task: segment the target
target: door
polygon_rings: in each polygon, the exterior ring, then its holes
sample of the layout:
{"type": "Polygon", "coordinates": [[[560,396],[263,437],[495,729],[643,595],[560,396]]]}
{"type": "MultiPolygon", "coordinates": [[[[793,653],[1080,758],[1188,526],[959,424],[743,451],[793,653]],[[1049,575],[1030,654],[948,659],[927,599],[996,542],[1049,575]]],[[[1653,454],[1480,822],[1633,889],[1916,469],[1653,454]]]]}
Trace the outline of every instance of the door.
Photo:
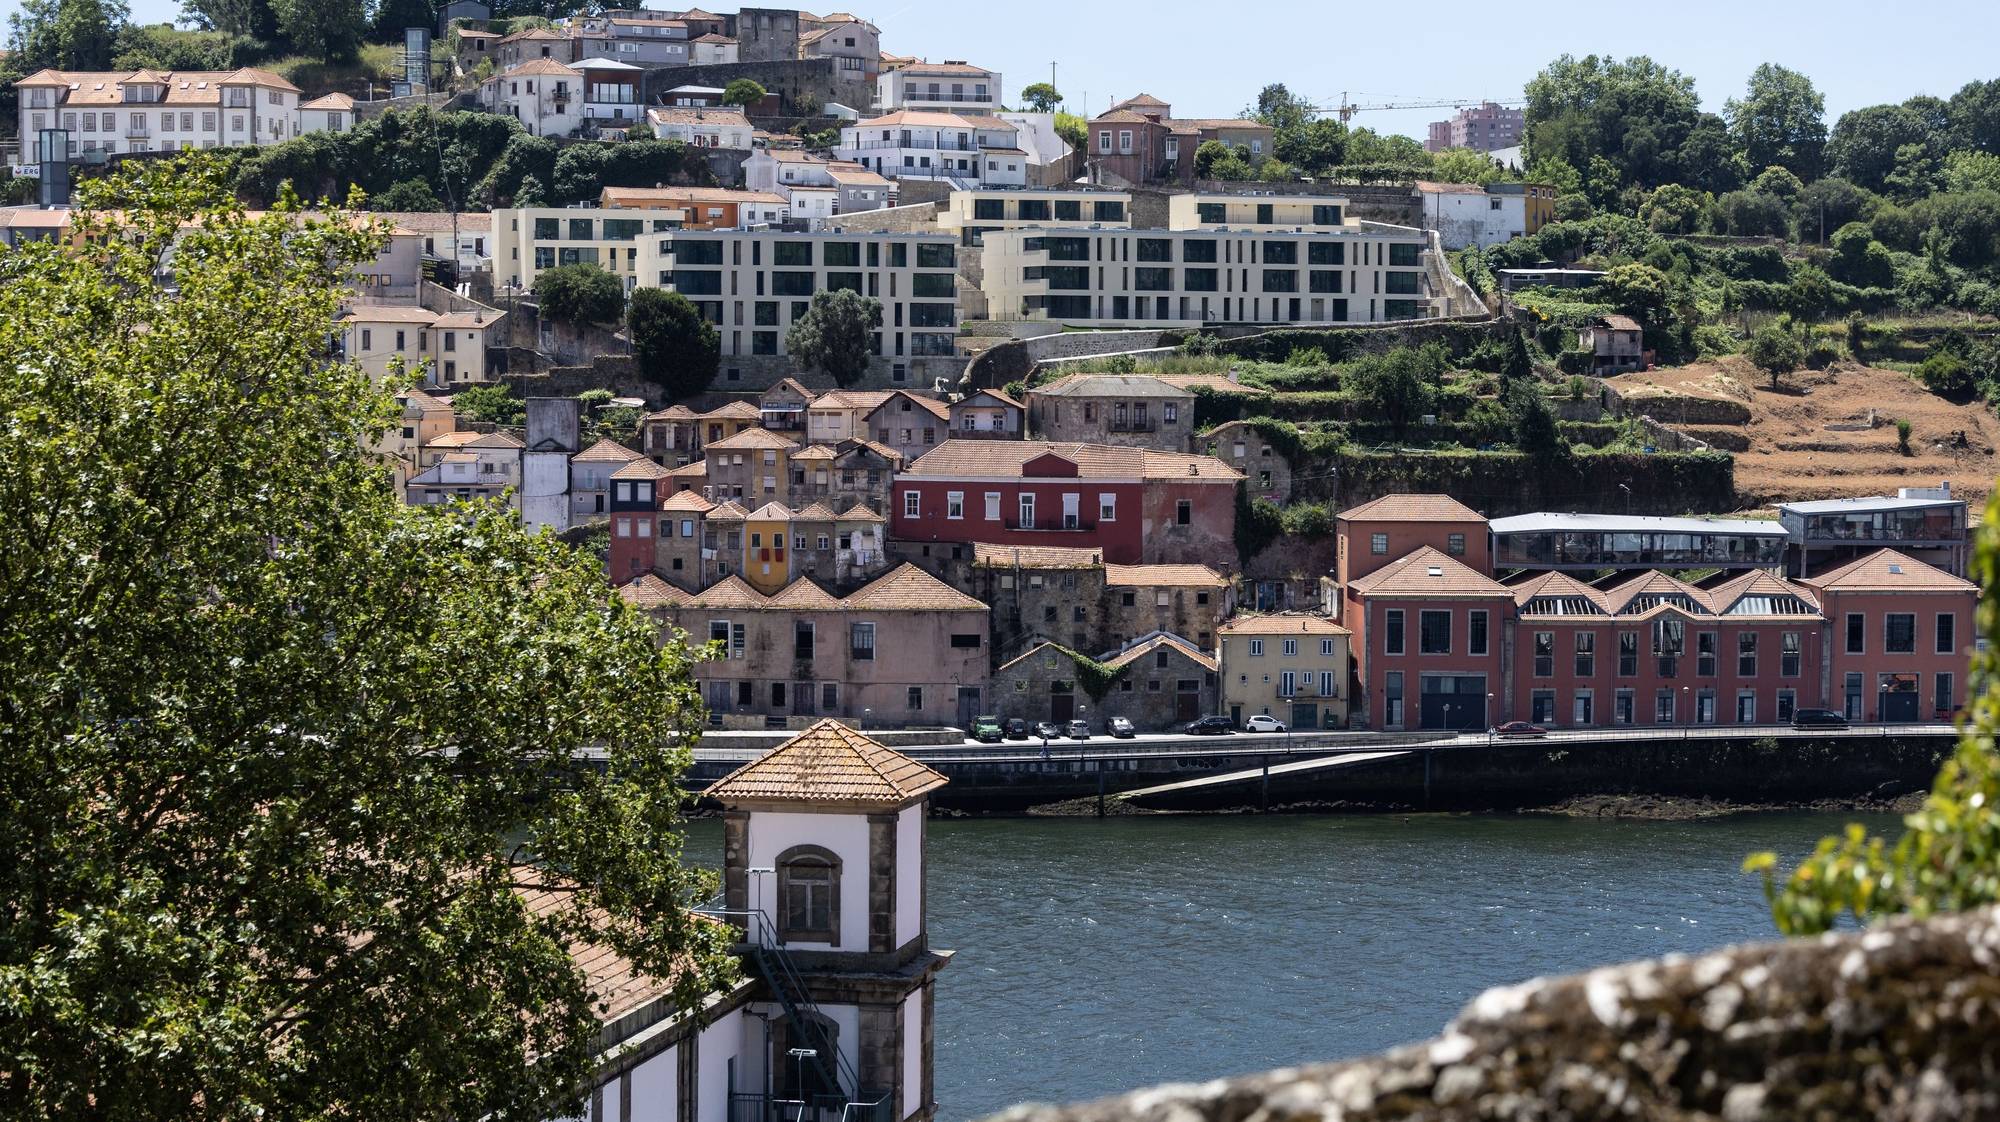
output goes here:
{"type": "Polygon", "coordinates": [[[1417,728],[1432,730],[1483,730],[1487,727],[1485,675],[1428,675],[1420,677],[1420,701],[1417,728]]]}
{"type": "Polygon", "coordinates": [[[1050,720],[1060,725],[1064,724],[1072,718],[1074,711],[1074,694],[1070,692],[1052,692],[1050,696],[1050,720]]]}
{"type": "Polygon", "coordinates": [[[1918,714],[1918,675],[1911,673],[1892,673],[1879,675],[1878,708],[1877,720],[1885,722],[1915,722],[1918,714]]]}
{"type": "Polygon", "coordinates": [[[1198,691],[1180,691],[1175,694],[1175,721],[1180,722],[1190,722],[1203,715],[1200,711],[1198,691]]]}
{"type": "Polygon", "coordinates": [[[973,719],[977,714],[981,695],[978,687],[959,687],[957,698],[957,723],[960,728],[970,728],[973,719]]]}
{"type": "Polygon", "coordinates": [[[1291,706],[1290,717],[1288,723],[1289,728],[1295,731],[1311,730],[1318,727],[1318,706],[1316,702],[1294,702],[1291,706]]]}

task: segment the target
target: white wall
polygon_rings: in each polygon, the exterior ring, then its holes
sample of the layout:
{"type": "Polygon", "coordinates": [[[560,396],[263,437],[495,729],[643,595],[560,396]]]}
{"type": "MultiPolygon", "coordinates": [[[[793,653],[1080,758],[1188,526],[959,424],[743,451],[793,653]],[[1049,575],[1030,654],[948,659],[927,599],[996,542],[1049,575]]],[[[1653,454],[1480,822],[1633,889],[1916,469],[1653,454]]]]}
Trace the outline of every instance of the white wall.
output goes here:
{"type": "Polygon", "coordinates": [[[748,1090],[753,1086],[746,1081],[744,1069],[747,1065],[741,1057],[745,1050],[746,1018],[740,1008],[724,1015],[701,1031],[697,1048],[696,1122],[729,1122],[728,1060],[738,1059],[738,1090],[748,1090]]]}
{"type": "MultiPolygon", "coordinates": [[[[678,1045],[657,1055],[632,1071],[629,1077],[632,1105],[630,1122],[676,1122],[678,1045]]],[[[606,1114],[612,1114],[617,1108],[614,1096],[618,1091],[615,1085],[606,1087],[606,1114]]]]}
{"type": "Polygon", "coordinates": [[[922,906],[924,867],[922,804],[902,809],[896,824],[896,845],[897,867],[895,872],[896,916],[894,946],[899,947],[913,939],[921,932],[923,923],[922,906]]]}
{"type": "MultiPolygon", "coordinates": [[[[748,827],[749,868],[774,868],[779,855],[797,845],[817,845],[834,853],[840,860],[840,945],[801,942],[788,944],[797,949],[866,952],[868,944],[868,821],[864,814],[820,814],[758,811],[750,813],[748,827]]],[[[749,876],[750,904],[775,922],[778,912],[776,873],[749,876]]]]}
{"type": "Polygon", "coordinates": [[[1422,197],[1424,227],[1438,229],[1444,248],[1451,250],[1473,245],[1484,247],[1502,243],[1525,230],[1524,198],[1519,196],[1455,193],[1426,194],[1422,197]],[[1498,200],[1501,205],[1495,210],[1492,200],[1498,200]]]}

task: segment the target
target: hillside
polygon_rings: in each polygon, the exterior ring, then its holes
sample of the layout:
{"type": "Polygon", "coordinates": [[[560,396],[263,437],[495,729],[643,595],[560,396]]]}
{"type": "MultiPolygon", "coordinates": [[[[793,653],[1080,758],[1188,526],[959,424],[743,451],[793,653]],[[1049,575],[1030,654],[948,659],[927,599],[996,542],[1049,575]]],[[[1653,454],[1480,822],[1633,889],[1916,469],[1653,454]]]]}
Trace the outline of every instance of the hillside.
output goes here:
{"type": "Polygon", "coordinates": [[[1739,498],[1746,507],[1778,501],[1893,493],[1897,487],[1934,485],[1947,480],[1970,500],[1981,504],[1994,486],[2000,423],[1984,403],[1955,404],[1928,392],[1905,372],[1840,362],[1824,371],[1802,370],[1787,376],[1778,392],[1747,360],[1733,355],[1719,361],[1617,376],[1607,383],[1662,422],[1737,454],[1735,477],[1739,498]],[[1897,419],[1912,423],[1911,456],[1898,451],[1897,419]]]}

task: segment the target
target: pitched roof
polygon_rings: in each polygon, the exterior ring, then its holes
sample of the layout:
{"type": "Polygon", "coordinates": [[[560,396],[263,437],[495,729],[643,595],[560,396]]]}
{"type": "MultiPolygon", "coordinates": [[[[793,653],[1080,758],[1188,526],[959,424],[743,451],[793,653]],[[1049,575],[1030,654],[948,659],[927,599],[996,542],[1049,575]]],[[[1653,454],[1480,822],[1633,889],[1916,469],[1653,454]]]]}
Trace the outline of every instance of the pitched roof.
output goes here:
{"type": "Polygon", "coordinates": [[[936,418],[949,420],[949,406],[942,401],[901,390],[891,391],[888,397],[868,413],[870,417],[888,407],[898,398],[907,399],[923,410],[930,413],[936,418]]]}
{"type": "Polygon", "coordinates": [[[811,521],[815,520],[828,521],[834,520],[838,517],[836,512],[823,502],[816,501],[795,512],[793,516],[796,521],[811,521]]]}
{"type": "Polygon", "coordinates": [[[704,450],[734,450],[789,449],[797,446],[796,442],[770,430],[752,426],[731,436],[704,444],[704,450]]]}
{"type": "Polygon", "coordinates": [[[1804,578],[1799,582],[1817,590],[1840,592],[1867,591],[1958,592],[1978,592],[1977,585],[1893,549],[1882,549],[1847,564],[1812,577],[1804,578]]]}
{"type": "Polygon", "coordinates": [[[715,504],[692,489],[675,492],[662,501],[659,509],[665,511],[705,513],[714,509],[715,504]]]}
{"type": "Polygon", "coordinates": [[[731,574],[691,597],[687,606],[699,608],[755,609],[764,607],[768,602],[768,598],[747,583],[740,575],[731,574]]]}
{"type": "Polygon", "coordinates": [[[893,571],[872,581],[846,598],[849,607],[862,609],[912,611],[986,611],[988,605],[955,589],[912,563],[905,562],[893,571]]]}
{"type": "Polygon", "coordinates": [[[697,419],[697,415],[687,406],[677,403],[658,411],[646,414],[643,418],[644,421],[674,421],[678,420],[691,421],[697,419]]]}
{"type": "Polygon", "coordinates": [[[579,77],[581,72],[574,68],[550,58],[535,58],[515,66],[488,81],[497,81],[503,78],[543,75],[562,77],[579,77]]]}
{"type": "Polygon", "coordinates": [[[649,480],[665,478],[669,473],[668,469],[643,456],[639,456],[627,462],[611,473],[610,478],[616,480],[649,480]]]}
{"type": "Polygon", "coordinates": [[[643,454],[633,450],[609,438],[604,438],[572,457],[572,462],[600,462],[623,463],[644,458],[643,454]]]}
{"type": "Polygon", "coordinates": [[[945,776],[832,719],[825,719],[758,759],[729,774],[708,788],[705,794],[724,803],[792,802],[902,806],[946,784],[945,776]]]}
{"type": "Polygon", "coordinates": [[[846,606],[842,600],[832,595],[811,580],[801,577],[771,596],[767,603],[770,608],[792,610],[842,610],[846,606]]]}
{"type": "Polygon", "coordinates": [[[306,110],[351,111],[356,104],[352,96],[335,91],[321,96],[301,104],[299,109],[306,110]]]}
{"type": "Polygon", "coordinates": [[[1191,391],[1148,375],[1083,373],[1067,376],[1055,382],[1033,388],[1026,392],[1031,396],[1151,398],[1183,398],[1191,396],[1191,391]]]}
{"type": "Polygon", "coordinates": [[[762,521],[790,521],[793,516],[793,511],[786,505],[774,501],[767,503],[748,514],[747,518],[762,521]]]}
{"type": "Polygon", "coordinates": [[[1562,602],[1563,615],[1603,615],[1607,612],[1604,593],[1562,572],[1551,571],[1537,574],[1526,580],[1509,586],[1517,605],[1524,607],[1536,599],[1553,599],[1562,602]]]}
{"type": "Polygon", "coordinates": [[[701,419],[738,419],[756,421],[761,417],[761,411],[756,404],[741,400],[734,400],[699,415],[701,419]]]}
{"type": "Polygon", "coordinates": [[[1218,631],[1223,634],[1266,635],[1301,634],[1330,635],[1350,635],[1350,630],[1326,617],[1302,613],[1273,613],[1258,615],[1239,615],[1221,626],[1218,631]]]}
{"type": "Polygon", "coordinates": [[[953,408],[973,406],[981,398],[989,398],[1002,404],[1017,409],[1025,408],[1021,403],[1000,389],[980,389],[951,404],[953,408]]]}
{"type": "Polygon", "coordinates": [[[496,310],[455,311],[442,315],[432,325],[441,329],[483,329],[495,327],[506,313],[496,310]]]}
{"type": "Polygon", "coordinates": [[[1343,510],[1338,516],[1339,520],[1437,522],[1485,521],[1480,514],[1449,496],[1436,494],[1397,494],[1384,496],[1373,501],[1343,510]]]}
{"type": "Polygon", "coordinates": [[[812,402],[812,409],[839,410],[848,409],[873,410],[897,391],[834,390],[820,396],[812,402]]]}
{"type": "Polygon", "coordinates": [[[1000,119],[930,110],[899,110],[887,114],[850,123],[844,127],[851,129],[863,129],[875,127],[904,126],[962,129],[977,129],[1018,131],[1018,126],[1000,119]]]}
{"type": "Polygon", "coordinates": [[[1706,589],[1706,603],[1716,615],[1780,615],[1819,614],[1820,600],[1812,590],[1785,580],[1765,571],[1756,569],[1706,589]],[[1794,599],[1806,612],[1782,611],[1794,599]]]}
{"type": "Polygon", "coordinates": [[[809,403],[816,399],[815,393],[794,377],[788,376],[774,383],[763,392],[765,396],[781,390],[789,390],[801,396],[809,403]]]}
{"type": "Polygon", "coordinates": [[[1695,611],[1706,612],[1709,599],[1705,591],[1659,570],[1650,570],[1602,591],[1601,602],[1611,614],[1628,614],[1635,601],[1642,597],[1684,597],[1691,602],[1695,611]]]}
{"type": "Polygon", "coordinates": [[[1350,582],[1350,589],[1362,594],[1401,597],[1481,597],[1492,596],[1512,598],[1511,590],[1433,547],[1425,546],[1369,574],[1350,582]]]}
{"type": "Polygon", "coordinates": [[[1643,330],[1639,323],[1629,316],[1614,314],[1598,317],[1598,322],[1608,329],[1618,331],[1639,332],[1643,330]]]}
{"type": "Polygon", "coordinates": [[[618,589],[618,596],[627,603],[641,609],[665,606],[682,606],[691,599],[688,593],[670,584],[658,576],[649,572],[641,575],[618,589]]]}
{"type": "Polygon", "coordinates": [[[795,461],[832,460],[837,456],[834,449],[825,445],[809,445],[793,453],[791,458],[795,461]]]}
{"type": "Polygon", "coordinates": [[[664,204],[676,204],[686,207],[753,203],[782,204],[786,200],[777,194],[728,188],[666,187],[653,188],[606,186],[601,189],[599,201],[603,207],[618,208],[649,209],[664,204]]]}
{"type": "Polygon", "coordinates": [[[429,326],[435,322],[437,314],[421,307],[390,305],[361,305],[341,317],[340,322],[385,323],[413,323],[429,326]]]}
{"type": "Polygon", "coordinates": [[[1107,586],[1176,586],[1221,587],[1228,583],[1222,576],[1206,565],[1194,564],[1163,564],[1117,565],[1105,565],[1105,582],[1107,586]]]}
{"type": "Polygon", "coordinates": [[[1217,663],[1214,657],[1195,648],[1192,643],[1177,636],[1161,633],[1128,647],[1110,659],[1105,660],[1105,664],[1112,667],[1123,667],[1164,646],[1209,671],[1217,670],[1217,663]]]}
{"type": "Polygon", "coordinates": [[[1072,547],[1046,546],[1014,546],[989,543],[973,543],[973,563],[976,567],[993,568],[1034,568],[1071,569],[1094,568],[1103,565],[1101,550],[1072,547]]]}
{"type": "Polygon", "coordinates": [[[1235,482],[1244,476],[1216,457],[1110,445],[1047,442],[948,439],[904,469],[908,476],[989,478],[998,477],[1020,477],[1027,462],[1050,453],[1075,463],[1081,478],[1161,479],[1172,478],[1195,478],[1205,482],[1235,482]]]}
{"type": "Polygon", "coordinates": [[[863,503],[859,503],[838,515],[838,521],[886,522],[885,518],[863,503]]]}

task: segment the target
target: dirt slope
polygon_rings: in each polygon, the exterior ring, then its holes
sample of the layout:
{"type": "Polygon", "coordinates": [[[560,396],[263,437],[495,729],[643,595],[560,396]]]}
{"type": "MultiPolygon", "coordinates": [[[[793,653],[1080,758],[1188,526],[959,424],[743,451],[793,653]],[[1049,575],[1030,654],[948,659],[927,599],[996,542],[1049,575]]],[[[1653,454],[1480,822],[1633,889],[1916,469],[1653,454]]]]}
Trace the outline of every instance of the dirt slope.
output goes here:
{"type": "Polygon", "coordinates": [[[1689,411],[1699,417],[1704,401],[1739,402],[1750,410],[1747,425],[1687,424],[1693,436],[1742,444],[1736,455],[1735,486],[1745,506],[1778,501],[1893,494],[1897,487],[1932,486],[1946,480],[1977,507],[1992,489],[1999,467],[2000,423],[1984,403],[1955,404],[1929,393],[1907,373],[1842,363],[1824,371],[1801,370],[1785,377],[1779,390],[1745,360],[1734,355],[1721,361],[1624,375],[1609,380],[1611,385],[1634,397],[1658,396],[1646,409],[1663,424],[1675,425],[1678,398],[1691,398],[1689,411]],[[1897,449],[1897,418],[1912,422],[1911,457],[1897,449]]]}

